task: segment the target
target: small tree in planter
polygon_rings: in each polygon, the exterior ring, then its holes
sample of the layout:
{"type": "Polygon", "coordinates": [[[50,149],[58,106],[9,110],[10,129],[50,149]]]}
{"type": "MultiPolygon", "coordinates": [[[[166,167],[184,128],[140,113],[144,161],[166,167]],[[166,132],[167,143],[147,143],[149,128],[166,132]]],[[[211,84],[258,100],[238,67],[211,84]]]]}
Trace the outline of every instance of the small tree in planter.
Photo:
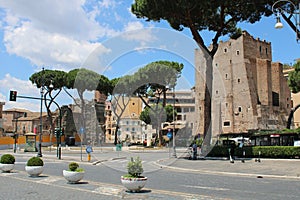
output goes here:
{"type": "Polygon", "coordinates": [[[27,162],[26,166],[25,167],[26,172],[32,177],[36,177],[40,175],[43,172],[44,164],[43,160],[39,157],[31,157],[27,162]]]}
{"type": "Polygon", "coordinates": [[[121,183],[131,192],[139,192],[145,185],[147,181],[147,177],[141,175],[143,172],[142,162],[138,156],[136,159],[132,158],[131,159],[128,163],[127,166],[128,174],[121,176],[121,183]]]}
{"type": "Polygon", "coordinates": [[[83,180],[84,174],[84,169],[80,168],[79,169],[79,164],[75,162],[71,162],[69,165],[69,170],[63,170],[63,175],[66,180],[70,183],[76,183],[80,181],[82,178],[83,180]]]}
{"type": "Polygon", "coordinates": [[[11,172],[9,171],[13,170],[15,161],[15,157],[13,155],[9,154],[4,154],[1,156],[0,163],[0,169],[4,172],[11,172]]]}

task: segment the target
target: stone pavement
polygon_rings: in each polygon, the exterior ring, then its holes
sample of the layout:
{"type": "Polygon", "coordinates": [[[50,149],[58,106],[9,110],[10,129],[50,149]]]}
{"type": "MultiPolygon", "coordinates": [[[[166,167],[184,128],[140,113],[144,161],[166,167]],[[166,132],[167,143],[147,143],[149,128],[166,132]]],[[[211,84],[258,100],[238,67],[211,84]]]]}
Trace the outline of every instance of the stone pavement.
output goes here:
{"type": "Polygon", "coordinates": [[[232,163],[226,158],[210,158],[194,160],[190,160],[183,158],[173,158],[168,160],[161,160],[157,162],[157,164],[170,169],[191,172],[196,172],[206,174],[226,175],[235,176],[251,176],[261,178],[265,177],[276,178],[285,178],[300,179],[300,159],[260,159],[260,162],[256,162],[255,159],[245,159],[243,163],[241,159],[237,159],[232,163]]]}

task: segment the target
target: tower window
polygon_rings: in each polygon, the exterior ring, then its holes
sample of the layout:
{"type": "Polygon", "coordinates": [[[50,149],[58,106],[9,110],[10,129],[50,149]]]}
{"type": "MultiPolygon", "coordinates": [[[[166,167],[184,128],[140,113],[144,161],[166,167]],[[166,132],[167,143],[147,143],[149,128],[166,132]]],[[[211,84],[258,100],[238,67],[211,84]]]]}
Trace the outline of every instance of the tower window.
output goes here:
{"type": "Polygon", "coordinates": [[[222,124],[225,126],[230,126],[230,121],[226,121],[222,124]]]}
{"type": "Polygon", "coordinates": [[[238,112],[242,112],[242,107],[240,105],[238,108],[238,112]]]}
{"type": "Polygon", "coordinates": [[[239,55],[240,53],[239,49],[238,51],[237,49],[236,54],[239,55]]]}

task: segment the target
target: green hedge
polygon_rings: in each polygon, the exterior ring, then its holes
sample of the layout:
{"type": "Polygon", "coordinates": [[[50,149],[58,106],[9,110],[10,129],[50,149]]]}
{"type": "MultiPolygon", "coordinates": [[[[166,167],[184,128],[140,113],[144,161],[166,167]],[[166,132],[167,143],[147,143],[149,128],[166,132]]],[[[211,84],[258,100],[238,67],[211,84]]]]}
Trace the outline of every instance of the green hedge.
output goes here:
{"type": "MultiPolygon", "coordinates": [[[[265,158],[296,158],[300,157],[300,147],[288,146],[255,146],[251,147],[243,147],[245,148],[236,147],[234,153],[235,156],[242,157],[243,155],[243,150],[245,151],[245,157],[251,158],[258,157],[260,151],[260,157],[265,158]]],[[[212,150],[208,155],[210,157],[229,157],[229,148],[225,146],[215,146],[212,150]]]]}

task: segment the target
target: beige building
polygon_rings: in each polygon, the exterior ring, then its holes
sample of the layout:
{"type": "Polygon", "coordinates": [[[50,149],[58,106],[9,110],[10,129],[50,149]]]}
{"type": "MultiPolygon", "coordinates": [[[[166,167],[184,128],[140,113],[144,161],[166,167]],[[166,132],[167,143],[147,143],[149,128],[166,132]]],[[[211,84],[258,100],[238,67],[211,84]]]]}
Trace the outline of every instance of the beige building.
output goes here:
{"type": "MultiPolygon", "coordinates": [[[[259,130],[282,129],[286,127],[287,118],[291,107],[291,96],[286,79],[283,75],[282,68],[282,64],[272,62],[272,54],[271,43],[254,38],[245,31],[238,39],[231,39],[226,42],[220,42],[218,50],[212,63],[213,67],[212,104],[212,133],[214,136],[222,134],[239,134],[246,133],[251,130],[259,130]]],[[[196,113],[200,113],[199,114],[195,125],[200,134],[204,133],[203,127],[204,97],[202,91],[204,91],[205,79],[202,73],[206,67],[204,60],[201,56],[200,50],[195,50],[195,56],[196,78],[195,90],[196,96],[196,113]]]]}
{"type": "Polygon", "coordinates": [[[116,103],[115,98],[112,102],[107,100],[105,108],[106,117],[105,128],[106,142],[113,143],[115,138],[117,122],[119,118],[119,134],[118,138],[122,141],[133,142],[142,142],[145,137],[142,128],[143,128],[141,119],[139,121],[139,116],[143,109],[143,104],[142,100],[138,97],[120,97],[116,103]]]}
{"type": "MultiPolygon", "coordinates": [[[[20,135],[24,135],[26,133],[34,133],[38,134],[40,131],[39,127],[40,123],[40,113],[38,112],[32,112],[28,110],[23,109],[11,108],[13,109],[9,109],[2,111],[3,123],[3,128],[5,133],[16,133],[20,135]]],[[[50,132],[50,126],[48,121],[47,120],[47,113],[43,113],[42,124],[43,122],[43,134],[49,134],[50,132]]]]}

